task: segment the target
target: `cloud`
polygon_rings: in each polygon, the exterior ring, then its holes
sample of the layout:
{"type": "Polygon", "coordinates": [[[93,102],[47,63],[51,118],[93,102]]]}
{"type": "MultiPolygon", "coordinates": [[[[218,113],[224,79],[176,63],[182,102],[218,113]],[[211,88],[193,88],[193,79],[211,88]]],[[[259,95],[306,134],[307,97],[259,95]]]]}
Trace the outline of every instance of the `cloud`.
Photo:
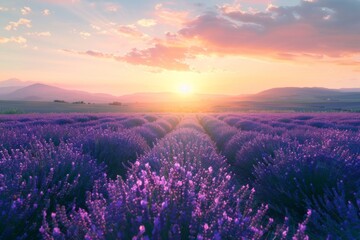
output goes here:
{"type": "Polygon", "coordinates": [[[89,50],[84,52],[72,50],[66,49],[64,49],[60,50],[66,53],[69,53],[79,55],[89,56],[98,58],[111,59],[116,59],[117,57],[115,55],[103,53],[97,51],[89,50]]]}
{"type": "Polygon", "coordinates": [[[48,31],[46,32],[31,32],[26,34],[30,36],[47,37],[50,37],[52,34],[48,31]]]}
{"type": "Polygon", "coordinates": [[[118,12],[119,8],[120,9],[119,5],[114,4],[110,3],[106,3],[108,4],[105,4],[105,8],[104,8],[106,12],[111,12],[115,13],[113,12],[118,12]]]}
{"type": "Polygon", "coordinates": [[[360,67],[360,60],[352,59],[345,59],[347,60],[338,61],[334,62],[339,65],[350,66],[356,66],[360,67]]]}
{"type": "Polygon", "coordinates": [[[105,54],[100,52],[94,51],[88,50],[90,51],[87,51],[83,54],[88,55],[93,57],[104,58],[115,58],[115,56],[111,54],[105,54]]]}
{"type": "MultiPolygon", "coordinates": [[[[360,2],[353,0],[340,1],[334,0],[314,0],[312,1],[302,1],[298,5],[280,7],[269,4],[266,10],[262,11],[251,9],[243,10],[238,2],[232,5],[221,5],[216,12],[207,12],[185,23],[182,29],[176,34],[167,34],[166,38],[175,37],[177,44],[184,45],[188,47],[166,47],[166,45],[156,45],[147,49],[131,51],[128,55],[128,62],[133,64],[154,65],[168,69],[173,69],[180,65],[180,69],[187,70],[185,62],[189,58],[195,58],[199,55],[216,56],[234,55],[239,56],[251,56],[276,59],[287,61],[293,61],[305,59],[319,61],[331,58],[335,61],[355,64],[358,62],[344,60],[360,54],[360,13],[360,2]],[[163,59],[175,65],[162,64],[163,59]]],[[[164,10],[161,4],[156,6],[156,11],[164,10]]]]}
{"type": "Polygon", "coordinates": [[[122,57],[120,59],[128,63],[135,65],[140,65],[159,68],[163,69],[181,71],[185,71],[190,70],[189,64],[183,63],[186,58],[187,51],[182,47],[171,46],[167,46],[162,44],[156,44],[155,46],[144,50],[133,49],[133,50],[122,57]]]}
{"type": "MultiPolygon", "coordinates": [[[[165,19],[171,21],[175,19],[180,29],[174,33],[168,33],[161,39],[153,39],[152,46],[144,49],[133,49],[123,56],[105,55],[106,57],[131,64],[171,70],[186,71],[192,70],[187,61],[202,56],[252,56],[257,58],[274,59],[284,61],[301,61],[306,60],[344,65],[359,65],[360,47],[360,1],[354,0],[317,0],[307,1],[303,0],[296,6],[277,6],[270,4],[265,10],[243,9],[240,4],[221,6],[212,12],[205,12],[190,20],[188,15],[184,13],[180,17],[170,14],[171,10],[165,8],[159,3],[155,8],[157,13],[158,21],[165,19]]],[[[125,26],[119,30],[129,35],[141,36],[134,28],[125,26]]]]}
{"type": "Polygon", "coordinates": [[[281,54],[290,54],[299,55],[310,54],[323,55],[333,57],[340,57],[348,54],[359,53],[360,49],[360,13],[360,2],[353,0],[340,1],[332,0],[319,0],[315,1],[302,1],[298,6],[284,7],[278,7],[270,4],[266,11],[246,11],[236,6],[232,8],[228,5],[221,7],[220,12],[204,14],[189,22],[179,33],[187,39],[196,39],[200,41],[208,47],[211,52],[222,54],[254,54],[258,55],[267,54],[274,56],[281,54]]]}
{"type": "Polygon", "coordinates": [[[83,39],[87,39],[92,36],[91,35],[89,32],[79,32],[79,34],[83,39]]]}
{"type": "Polygon", "coordinates": [[[152,19],[141,19],[137,21],[137,23],[139,26],[146,27],[151,27],[156,25],[157,24],[156,20],[152,19]]]}
{"type": "Polygon", "coordinates": [[[28,27],[26,28],[31,28],[31,20],[23,18],[21,18],[16,22],[9,22],[9,23],[5,28],[5,30],[9,30],[7,31],[13,30],[17,30],[18,27],[23,26],[28,27]]]}
{"type": "Polygon", "coordinates": [[[268,4],[274,1],[270,0],[238,0],[234,2],[239,3],[244,3],[259,4],[268,4]]]}
{"type": "Polygon", "coordinates": [[[110,23],[96,24],[90,24],[90,27],[94,30],[94,34],[104,35],[115,36],[119,37],[120,36],[134,39],[143,41],[147,41],[149,38],[149,36],[138,29],[136,25],[120,25],[116,23],[112,22],[108,22],[110,23]]]}
{"type": "Polygon", "coordinates": [[[24,7],[20,10],[22,15],[27,15],[31,13],[32,11],[30,7],[24,7]]]}
{"type": "Polygon", "coordinates": [[[27,39],[23,38],[25,37],[19,36],[17,37],[12,37],[8,38],[4,37],[0,37],[0,44],[11,43],[15,43],[23,45],[27,43],[27,39]]]}
{"type": "Polygon", "coordinates": [[[157,18],[159,23],[177,26],[181,26],[188,20],[189,12],[185,11],[177,11],[169,9],[164,7],[163,4],[157,4],[155,7],[155,14],[157,18]]]}
{"type": "Polygon", "coordinates": [[[44,16],[48,16],[52,14],[51,13],[49,9],[44,9],[42,12],[42,13],[44,16]]]}
{"type": "Polygon", "coordinates": [[[116,61],[128,63],[134,65],[139,65],[156,68],[157,69],[163,69],[181,71],[186,71],[190,70],[190,66],[182,61],[188,58],[187,54],[189,54],[186,48],[178,46],[167,46],[163,44],[157,44],[153,47],[145,50],[132,49],[130,52],[123,56],[119,56],[112,54],[104,53],[97,51],[90,50],[85,52],[63,49],[62,51],[64,52],[78,55],[89,56],[102,59],[111,59],[116,61]]]}
{"type": "Polygon", "coordinates": [[[49,3],[64,5],[65,3],[65,5],[68,4],[72,4],[80,2],[80,0],[41,0],[42,2],[49,3]]]}
{"type": "Polygon", "coordinates": [[[121,5],[118,3],[106,1],[89,1],[89,5],[94,9],[99,9],[107,13],[116,13],[120,10],[122,9],[121,5]]]}
{"type": "Polygon", "coordinates": [[[97,31],[101,31],[101,27],[97,25],[93,24],[90,24],[90,27],[95,30],[97,31]]]}
{"type": "Polygon", "coordinates": [[[128,37],[138,38],[142,38],[145,37],[145,34],[138,30],[135,26],[131,25],[120,25],[116,27],[116,31],[121,34],[128,37]]]}
{"type": "Polygon", "coordinates": [[[5,12],[9,10],[8,8],[0,6],[0,12],[5,12]]]}

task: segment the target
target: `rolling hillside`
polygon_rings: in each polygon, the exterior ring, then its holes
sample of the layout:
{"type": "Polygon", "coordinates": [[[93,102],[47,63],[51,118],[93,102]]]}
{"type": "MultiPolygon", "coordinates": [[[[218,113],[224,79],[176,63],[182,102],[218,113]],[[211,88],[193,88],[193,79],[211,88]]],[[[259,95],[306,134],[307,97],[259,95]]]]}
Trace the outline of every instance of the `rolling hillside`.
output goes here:
{"type": "Polygon", "coordinates": [[[121,96],[117,96],[101,93],[91,93],[84,91],[66,89],[49,85],[38,83],[25,82],[17,79],[10,79],[5,81],[0,82],[0,100],[15,101],[35,101],[52,102],[55,100],[61,100],[69,102],[83,101],[87,103],[110,103],[116,101],[124,103],[150,103],[197,102],[288,102],[314,103],[319,102],[360,102],[360,93],[359,89],[338,89],[316,88],[300,88],[294,87],[274,88],[263,91],[256,94],[233,96],[218,94],[197,94],[197,93],[186,95],[170,92],[146,92],[130,94],[121,96]]]}

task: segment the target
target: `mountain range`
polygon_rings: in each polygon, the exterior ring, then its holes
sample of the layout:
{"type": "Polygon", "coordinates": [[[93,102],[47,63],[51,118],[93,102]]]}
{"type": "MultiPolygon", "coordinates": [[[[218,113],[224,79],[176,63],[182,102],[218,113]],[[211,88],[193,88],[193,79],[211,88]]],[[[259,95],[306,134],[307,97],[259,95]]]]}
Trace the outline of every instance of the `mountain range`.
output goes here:
{"type": "Polygon", "coordinates": [[[117,96],[101,93],[92,93],[76,90],[70,90],[39,83],[22,81],[17,79],[8,79],[10,80],[0,81],[0,100],[21,101],[38,101],[51,102],[58,100],[69,102],[73,102],[80,101],[92,103],[108,103],[115,102],[132,103],[136,102],[143,103],[176,102],[180,100],[189,102],[196,101],[228,101],[235,102],[239,101],[272,102],[286,101],[297,102],[319,102],[330,101],[334,102],[343,101],[360,101],[360,89],[356,88],[333,89],[321,88],[299,88],[295,87],[275,88],[269,89],[256,94],[233,96],[217,94],[192,94],[187,96],[170,92],[146,93],[139,93],[117,96]]]}
{"type": "Polygon", "coordinates": [[[143,102],[147,103],[156,102],[176,102],[180,100],[183,101],[199,101],[213,99],[222,99],[230,97],[226,95],[208,94],[194,94],[188,97],[183,95],[170,92],[157,92],[155,93],[151,92],[137,93],[120,96],[116,96],[102,93],[92,93],[76,90],[70,90],[40,83],[24,82],[17,79],[10,79],[5,81],[0,82],[0,100],[23,101],[50,101],[59,100],[67,102],[76,102],[81,101],[89,103],[100,103],[123,102],[143,102]]]}
{"type": "Polygon", "coordinates": [[[247,97],[246,100],[255,101],[271,101],[276,102],[280,101],[303,102],[318,102],[329,101],[333,102],[344,101],[351,101],[355,100],[360,101],[360,89],[337,89],[319,88],[315,87],[311,88],[307,87],[302,88],[292,87],[285,87],[283,88],[275,88],[269,89],[253,95],[247,97]]]}

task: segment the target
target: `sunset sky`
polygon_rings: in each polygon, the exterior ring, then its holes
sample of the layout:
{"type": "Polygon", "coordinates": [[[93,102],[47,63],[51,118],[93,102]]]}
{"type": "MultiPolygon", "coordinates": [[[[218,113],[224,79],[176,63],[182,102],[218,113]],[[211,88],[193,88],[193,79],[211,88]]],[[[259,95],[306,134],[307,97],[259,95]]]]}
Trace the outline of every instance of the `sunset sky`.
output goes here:
{"type": "Polygon", "coordinates": [[[240,0],[236,1],[210,0],[203,1],[195,0],[162,1],[152,0],[0,0],[0,81],[12,78],[45,83],[72,89],[80,89],[93,92],[105,92],[118,95],[136,92],[148,92],[175,91],[189,85],[195,92],[206,93],[241,94],[254,93],[268,88],[289,86],[338,88],[343,87],[360,88],[360,0],[272,0],[240,0]]]}

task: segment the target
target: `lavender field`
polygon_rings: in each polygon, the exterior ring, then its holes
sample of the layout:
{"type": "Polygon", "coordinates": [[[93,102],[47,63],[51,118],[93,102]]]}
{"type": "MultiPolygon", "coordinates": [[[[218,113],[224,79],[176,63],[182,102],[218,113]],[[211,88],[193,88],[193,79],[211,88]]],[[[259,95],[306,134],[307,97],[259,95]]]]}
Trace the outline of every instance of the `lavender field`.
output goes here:
{"type": "Polygon", "coordinates": [[[321,114],[291,114],[257,114],[44,114],[0,116],[0,239],[196,239],[360,239],[360,115],[343,113],[321,114]]]}

